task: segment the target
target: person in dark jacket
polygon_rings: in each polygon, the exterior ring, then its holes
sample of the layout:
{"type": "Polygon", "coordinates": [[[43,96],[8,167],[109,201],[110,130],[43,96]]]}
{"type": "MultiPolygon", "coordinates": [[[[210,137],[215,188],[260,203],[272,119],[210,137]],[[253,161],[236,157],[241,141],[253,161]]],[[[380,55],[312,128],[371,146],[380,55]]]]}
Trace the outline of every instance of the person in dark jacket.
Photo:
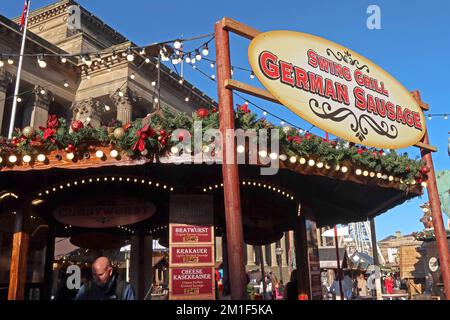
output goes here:
{"type": "Polygon", "coordinates": [[[119,278],[118,273],[114,271],[110,260],[106,257],[98,257],[92,265],[92,281],[89,281],[81,287],[74,300],[135,300],[135,295],[133,287],[128,283],[119,278]]]}
{"type": "Polygon", "coordinates": [[[298,288],[297,275],[297,271],[295,268],[291,273],[290,280],[286,285],[284,291],[283,300],[298,300],[298,288]]]}

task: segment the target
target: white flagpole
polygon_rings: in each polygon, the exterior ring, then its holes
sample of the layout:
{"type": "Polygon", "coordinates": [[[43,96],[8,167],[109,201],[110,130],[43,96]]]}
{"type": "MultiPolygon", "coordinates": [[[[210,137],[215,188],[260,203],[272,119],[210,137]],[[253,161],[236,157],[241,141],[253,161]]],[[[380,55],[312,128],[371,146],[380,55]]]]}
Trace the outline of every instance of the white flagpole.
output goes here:
{"type": "Polygon", "coordinates": [[[15,119],[17,106],[17,98],[19,93],[21,73],[22,71],[23,58],[25,46],[26,37],[28,22],[29,13],[31,4],[31,0],[28,1],[28,2],[23,34],[21,49],[20,54],[18,68],[17,70],[16,81],[12,110],[8,135],[8,139],[11,139],[14,128],[15,119]]]}

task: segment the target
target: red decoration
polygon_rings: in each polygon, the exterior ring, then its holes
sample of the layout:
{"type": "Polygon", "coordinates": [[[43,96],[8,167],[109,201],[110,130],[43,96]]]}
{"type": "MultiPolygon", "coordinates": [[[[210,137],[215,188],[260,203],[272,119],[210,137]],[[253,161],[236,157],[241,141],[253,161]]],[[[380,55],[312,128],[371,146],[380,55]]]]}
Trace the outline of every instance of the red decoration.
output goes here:
{"type": "Polygon", "coordinates": [[[357,152],[359,155],[363,154],[364,150],[361,148],[359,148],[357,152]]]}
{"type": "Polygon", "coordinates": [[[422,167],[421,171],[423,174],[427,174],[429,172],[429,168],[425,166],[423,167],[422,167]]]}
{"type": "Polygon", "coordinates": [[[181,143],[186,137],[190,137],[190,133],[186,131],[181,131],[178,135],[178,139],[181,143]]]}
{"type": "Polygon", "coordinates": [[[207,109],[203,108],[201,108],[197,110],[197,115],[199,118],[203,118],[207,117],[209,113],[207,109]]]}
{"type": "Polygon", "coordinates": [[[293,141],[293,137],[292,136],[288,136],[287,139],[289,141],[293,141]]]}
{"type": "Polygon", "coordinates": [[[299,144],[303,141],[302,140],[299,136],[295,136],[293,139],[294,142],[298,144],[299,144]]]}
{"type": "Polygon", "coordinates": [[[57,128],[59,123],[58,119],[56,115],[49,115],[47,122],[47,128],[49,128],[53,129],[57,128]]]}
{"type": "Polygon", "coordinates": [[[65,147],[65,151],[68,153],[72,153],[71,152],[75,151],[75,146],[72,144],[68,144],[66,148],[65,147]]]}
{"type": "Polygon", "coordinates": [[[311,136],[312,136],[311,133],[306,133],[305,136],[306,139],[309,140],[310,140],[311,136]]]}
{"type": "Polygon", "coordinates": [[[238,110],[239,110],[244,113],[249,113],[251,112],[249,108],[248,109],[248,104],[247,102],[242,105],[236,105],[238,106],[238,110]]]}
{"type": "Polygon", "coordinates": [[[211,112],[214,113],[215,113],[219,110],[215,107],[214,107],[211,112]]]}
{"type": "Polygon", "coordinates": [[[160,130],[160,132],[159,132],[161,136],[165,136],[166,134],[165,130],[160,130]]]}
{"type": "Polygon", "coordinates": [[[73,121],[71,125],[71,129],[75,132],[77,132],[84,127],[83,123],[79,120],[75,120],[77,121],[73,121]]]}
{"type": "Polygon", "coordinates": [[[408,172],[410,172],[410,165],[407,165],[406,170],[408,172]]]}
{"type": "Polygon", "coordinates": [[[128,123],[122,126],[122,128],[126,131],[133,125],[130,123],[128,123]]]}
{"type": "Polygon", "coordinates": [[[141,152],[145,150],[145,141],[146,139],[155,135],[155,131],[148,125],[145,125],[142,129],[138,130],[136,134],[138,136],[138,140],[136,142],[133,146],[133,151],[139,150],[141,152]]]}

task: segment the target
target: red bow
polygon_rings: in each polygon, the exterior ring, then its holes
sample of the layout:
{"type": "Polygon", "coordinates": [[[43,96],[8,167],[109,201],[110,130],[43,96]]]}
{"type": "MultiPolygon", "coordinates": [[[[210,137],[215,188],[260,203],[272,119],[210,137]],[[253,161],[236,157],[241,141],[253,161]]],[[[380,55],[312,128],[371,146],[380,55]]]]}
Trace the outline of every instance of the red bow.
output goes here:
{"type": "Polygon", "coordinates": [[[133,146],[133,151],[139,150],[141,152],[145,150],[145,140],[150,137],[154,136],[155,132],[149,125],[145,125],[142,129],[138,130],[136,134],[138,137],[138,139],[133,146]]]}
{"type": "Polygon", "coordinates": [[[244,113],[250,113],[250,111],[248,107],[248,103],[244,103],[243,105],[238,105],[238,109],[244,113]]]}

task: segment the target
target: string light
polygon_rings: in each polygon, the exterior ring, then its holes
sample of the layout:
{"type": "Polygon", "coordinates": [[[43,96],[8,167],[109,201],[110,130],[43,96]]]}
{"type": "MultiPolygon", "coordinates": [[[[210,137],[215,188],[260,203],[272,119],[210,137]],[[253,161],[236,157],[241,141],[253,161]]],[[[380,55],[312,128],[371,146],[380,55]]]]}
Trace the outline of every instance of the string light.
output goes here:
{"type": "Polygon", "coordinates": [[[179,49],[181,48],[182,44],[183,43],[179,40],[176,40],[174,43],[174,48],[179,49]]]}
{"type": "Polygon", "coordinates": [[[199,61],[203,58],[202,57],[199,51],[197,49],[195,52],[195,58],[198,62],[199,61]]]}
{"type": "Polygon", "coordinates": [[[133,52],[132,54],[131,48],[129,48],[127,54],[127,59],[129,62],[133,62],[135,58],[133,52]]]}
{"type": "Polygon", "coordinates": [[[209,45],[205,44],[202,50],[202,54],[205,56],[207,56],[209,53],[208,46],[209,45]]]}
{"type": "Polygon", "coordinates": [[[12,58],[8,58],[7,63],[10,65],[14,64],[14,60],[12,58]]]}
{"type": "Polygon", "coordinates": [[[38,64],[40,68],[46,68],[47,64],[45,61],[43,57],[43,55],[37,58],[38,64]]]}

